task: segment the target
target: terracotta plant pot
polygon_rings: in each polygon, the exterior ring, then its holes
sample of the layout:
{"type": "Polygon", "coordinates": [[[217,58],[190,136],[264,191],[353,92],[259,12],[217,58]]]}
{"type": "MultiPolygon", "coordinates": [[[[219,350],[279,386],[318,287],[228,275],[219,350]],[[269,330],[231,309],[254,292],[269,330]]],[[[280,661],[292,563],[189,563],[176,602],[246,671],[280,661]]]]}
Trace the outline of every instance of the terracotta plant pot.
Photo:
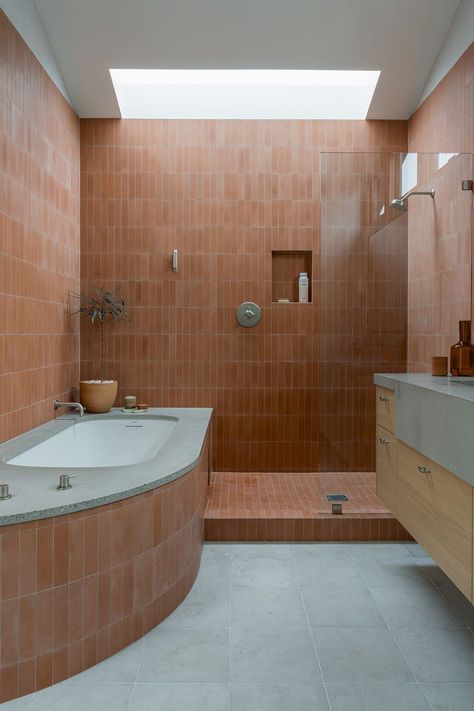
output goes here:
{"type": "Polygon", "coordinates": [[[117,394],[118,381],[106,381],[91,380],[87,381],[80,381],[80,402],[85,408],[87,412],[96,413],[105,413],[109,411],[113,405],[117,394]]]}

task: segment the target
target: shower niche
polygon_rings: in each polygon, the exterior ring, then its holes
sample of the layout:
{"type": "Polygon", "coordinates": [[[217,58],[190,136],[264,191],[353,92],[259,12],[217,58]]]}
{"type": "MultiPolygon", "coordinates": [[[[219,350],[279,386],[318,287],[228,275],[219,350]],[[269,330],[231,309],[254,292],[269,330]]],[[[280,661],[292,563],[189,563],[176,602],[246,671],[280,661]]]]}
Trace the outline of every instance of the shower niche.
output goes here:
{"type": "Polygon", "coordinates": [[[312,303],[312,251],[302,250],[276,250],[272,252],[272,302],[277,303],[285,303],[285,299],[292,303],[299,303],[299,298],[298,279],[301,272],[307,273],[309,282],[309,303],[312,303]]]}

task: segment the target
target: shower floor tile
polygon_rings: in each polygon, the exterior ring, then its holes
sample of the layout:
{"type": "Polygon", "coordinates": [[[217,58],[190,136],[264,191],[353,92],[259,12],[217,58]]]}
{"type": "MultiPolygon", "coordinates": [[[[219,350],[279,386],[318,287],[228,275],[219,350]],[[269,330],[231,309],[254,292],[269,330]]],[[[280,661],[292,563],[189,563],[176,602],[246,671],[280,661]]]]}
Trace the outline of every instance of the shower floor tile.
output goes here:
{"type": "Polygon", "coordinates": [[[275,473],[214,472],[212,476],[206,518],[206,536],[208,540],[405,540],[410,537],[375,494],[375,472],[275,473]],[[343,502],[343,515],[333,515],[327,494],[345,494],[349,500],[343,502]]]}

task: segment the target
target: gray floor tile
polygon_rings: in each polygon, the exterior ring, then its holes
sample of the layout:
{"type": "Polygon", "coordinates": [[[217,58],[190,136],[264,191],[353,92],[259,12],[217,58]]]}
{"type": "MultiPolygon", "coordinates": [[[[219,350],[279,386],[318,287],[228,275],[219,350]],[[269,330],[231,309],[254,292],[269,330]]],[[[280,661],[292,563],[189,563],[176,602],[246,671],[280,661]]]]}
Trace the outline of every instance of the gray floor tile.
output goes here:
{"type": "Polygon", "coordinates": [[[140,640],[111,657],[79,674],[72,677],[63,683],[70,684],[88,683],[121,682],[129,682],[133,683],[136,679],[142,656],[143,642],[140,640]]]}
{"type": "Polygon", "coordinates": [[[404,627],[445,627],[460,628],[464,627],[464,623],[452,609],[435,587],[421,587],[403,590],[386,588],[373,588],[372,594],[384,618],[391,629],[396,629],[404,627]]]}
{"type": "Polygon", "coordinates": [[[228,556],[232,555],[233,543],[215,543],[205,542],[203,546],[202,555],[203,558],[210,556],[228,556]]]}
{"type": "Polygon", "coordinates": [[[250,555],[247,557],[232,557],[231,574],[232,585],[236,585],[240,587],[249,586],[262,586],[292,588],[296,588],[296,582],[292,560],[290,557],[272,556],[256,556],[250,555]]]}
{"type": "Polygon", "coordinates": [[[161,623],[160,629],[228,629],[230,622],[230,585],[224,587],[218,586],[214,587],[200,586],[193,588],[185,599],[169,617],[161,623]]]}
{"type": "Polygon", "coordinates": [[[231,684],[231,711],[329,711],[325,690],[323,684],[297,683],[290,684],[231,684]]]}
{"type": "Polygon", "coordinates": [[[348,550],[351,556],[356,559],[371,559],[395,557],[400,558],[405,557],[410,555],[404,543],[359,543],[355,542],[346,544],[348,550]]]}
{"type": "Polygon", "coordinates": [[[27,695],[17,699],[8,702],[4,702],[0,705],[1,711],[25,711],[29,702],[32,698],[33,695],[27,695]]]}
{"type": "Polygon", "coordinates": [[[408,542],[404,544],[405,548],[413,557],[418,558],[423,558],[428,557],[428,554],[424,548],[420,544],[413,542],[408,542]]]}
{"type": "Polygon", "coordinates": [[[272,682],[276,683],[295,682],[321,682],[321,677],[314,649],[309,630],[248,630],[234,629],[231,635],[231,682],[272,682]]]}
{"type": "Polygon", "coordinates": [[[453,582],[448,577],[430,557],[421,557],[416,559],[416,563],[426,576],[435,586],[457,589],[453,582]]]}
{"type": "Polygon", "coordinates": [[[228,681],[229,673],[229,631],[178,630],[172,629],[163,629],[159,627],[144,638],[144,653],[137,680],[139,682],[202,682],[215,683],[228,681]]]}
{"type": "Polygon", "coordinates": [[[430,628],[420,629],[395,629],[394,634],[413,672],[419,681],[426,682],[474,682],[474,638],[467,630],[430,628]]]}
{"type": "Polygon", "coordinates": [[[422,571],[413,557],[407,555],[402,557],[398,556],[391,556],[372,559],[368,558],[361,558],[357,560],[357,566],[369,588],[378,588],[403,589],[431,585],[430,581],[422,571]]]}
{"type": "Polygon", "coordinates": [[[327,689],[332,711],[431,711],[421,691],[416,683],[354,684],[337,684],[329,683],[327,689]]]}
{"type": "Polygon", "coordinates": [[[430,704],[432,711],[472,711],[474,708],[474,684],[430,683],[432,684],[422,684],[421,687],[427,698],[430,704]]]}
{"type": "Polygon", "coordinates": [[[233,546],[232,553],[233,557],[239,557],[250,558],[263,557],[267,558],[269,557],[288,558],[290,555],[290,548],[289,544],[283,543],[234,543],[233,546]]]}
{"type": "Polygon", "coordinates": [[[229,711],[229,691],[228,684],[164,683],[140,683],[135,685],[128,710],[130,711],[229,711]]]}
{"type": "Polygon", "coordinates": [[[296,578],[301,588],[323,587],[324,588],[341,588],[345,589],[352,588],[365,589],[366,585],[361,576],[355,563],[350,559],[339,563],[335,560],[328,558],[316,558],[310,555],[294,557],[294,562],[296,574],[296,578]]]}
{"type": "Polygon", "coordinates": [[[228,589],[230,585],[231,556],[222,556],[211,554],[202,558],[199,572],[192,589],[202,588],[207,589],[213,589],[217,588],[224,589],[228,589]]]}
{"type": "Polygon", "coordinates": [[[92,684],[58,684],[35,694],[28,705],[28,711],[104,711],[104,709],[113,709],[113,711],[127,711],[128,705],[133,688],[133,684],[121,684],[96,683],[92,684]]]}
{"type": "Polygon", "coordinates": [[[439,591],[447,601],[448,603],[461,618],[468,627],[474,628],[474,607],[466,597],[456,588],[451,585],[448,587],[440,587],[439,591]]]}
{"type": "Polygon", "coordinates": [[[346,628],[334,629],[316,628],[314,632],[316,646],[325,682],[339,682],[343,680],[347,682],[409,682],[415,680],[388,630],[375,628],[369,629],[350,629],[346,628]]]}
{"type": "Polygon", "coordinates": [[[296,543],[289,546],[291,555],[295,558],[303,556],[312,556],[319,559],[322,558],[329,558],[335,561],[344,561],[350,559],[350,554],[347,545],[343,543],[296,543]]]}
{"type": "Polygon", "coordinates": [[[378,609],[372,596],[368,590],[351,589],[313,588],[303,590],[303,597],[310,624],[314,627],[386,627],[385,623],[378,609]]]}
{"type": "Polygon", "coordinates": [[[233,586],[231,601],[231,623],[232,627],[249,628],[281,628],[307,629],[308,623],[304,607],[298,590],[276,587],[243,587],[233,586]]]}

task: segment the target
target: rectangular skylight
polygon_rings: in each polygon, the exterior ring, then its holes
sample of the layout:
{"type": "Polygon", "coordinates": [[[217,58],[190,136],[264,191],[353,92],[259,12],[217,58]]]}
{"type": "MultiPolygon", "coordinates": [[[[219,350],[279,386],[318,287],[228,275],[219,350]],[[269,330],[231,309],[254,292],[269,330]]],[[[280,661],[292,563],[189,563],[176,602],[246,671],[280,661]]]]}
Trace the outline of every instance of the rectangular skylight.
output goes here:
{"type": "Polygon", "coordinates": [[[207,70],[161,69],[109,69],[121,112],[123,118],[204,119],[364,119],[367,114],[380,73],[379,71],[333,70],[242,70],[211,69],[207,70]]]}

